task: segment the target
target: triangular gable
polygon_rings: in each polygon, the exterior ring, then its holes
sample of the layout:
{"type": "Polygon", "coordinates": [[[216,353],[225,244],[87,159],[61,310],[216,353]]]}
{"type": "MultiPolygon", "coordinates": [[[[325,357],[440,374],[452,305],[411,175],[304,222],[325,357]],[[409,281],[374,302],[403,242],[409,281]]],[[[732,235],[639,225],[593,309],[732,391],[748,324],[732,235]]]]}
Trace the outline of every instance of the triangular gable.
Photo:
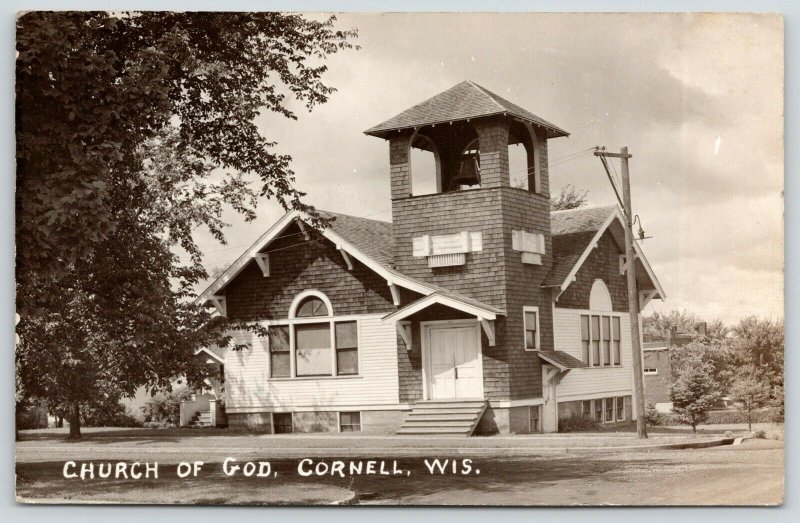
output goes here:
{"type": "MultiPolygon", "coordinates": [[[[618,223],[624,230],[624,218],[620,207],[615,207],[610,210],[608,217],[598,229],[577,260],[568,273],[562,278],[560,275],[556,281],[548,282],[543,286],[550,287],[557,287],[562,293],[573,282],[578,272],[590,255],[601,238],[614,222],[618,223]]],[[[658,280],[638,243],[634,240],[634,247],[637,258],[637,269],[643,269],[647,275],[657,294],[652,298],[658,298],[663,300],[666,296],[658,280]]],[[[624,250],[624,241],[621,246],[624,250]]]]}
{"type": "MultiPolygon", "coordinates": [[[[222,290],[250,263],[255,263],[256,256],[289,227],[298,220],[310,226],[311,220],[306,214],[299,211],[290,211],[271,227],[241,256],[196,299],[195,303],[205,304],[222,290]]],[[[322,232],[323,237],[332,242],[340,250],[345,252],[384,278],[389,286],[396,285],[427,296],[438,289],[426,285],[405,276],[381,263],[363,252],[349,241],[333,231],[330,227],[322,232]]]]}
{"type": "Polygon", "coordinates": [[[439,304],[468,314],[473,315],[480,319],[490,321],[495,320],[498,315],[505,316],[505,312],[472,299],[461,296],[455,293],[443,291],[437,291],[437,292],[419,299],[394,312],[393,312],[381,318],[385,321],[398,321],[406,318],[435,304],[439,304]]]}

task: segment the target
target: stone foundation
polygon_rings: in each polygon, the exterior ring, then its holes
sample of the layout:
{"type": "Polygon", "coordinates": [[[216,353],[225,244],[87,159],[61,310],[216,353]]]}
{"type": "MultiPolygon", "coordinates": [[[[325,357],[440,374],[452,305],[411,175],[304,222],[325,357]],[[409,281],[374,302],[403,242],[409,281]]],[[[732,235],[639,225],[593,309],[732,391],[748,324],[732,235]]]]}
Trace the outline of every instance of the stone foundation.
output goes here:
{"type": "Polygon", "coordinates": [[[485,436],[498,434],[502,435],[515,434],[527,434],[531,433],[530,429],[529,416],[530,415],[529,406],[518,406],[520,407],[500,408],[487,407],[475,431],[475,435],[485,436]]]}

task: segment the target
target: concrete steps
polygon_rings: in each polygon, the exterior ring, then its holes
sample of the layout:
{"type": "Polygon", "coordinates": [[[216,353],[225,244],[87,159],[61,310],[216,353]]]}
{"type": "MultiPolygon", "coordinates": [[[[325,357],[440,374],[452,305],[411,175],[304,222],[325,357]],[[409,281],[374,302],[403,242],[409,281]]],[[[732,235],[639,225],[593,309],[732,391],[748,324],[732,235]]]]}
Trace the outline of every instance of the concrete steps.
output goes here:
{"type": "Polygon", "coordinates": [[[210,411],[201,411],[203,412],[198,412],[192,420],[188,425],[190,427],[196,428],[211,427],[211,416],[210,411]]]}
{"type": "Polygon", "coordinates": [[[439,435],[468,437],[473,433],[486,408],[487,404],[485,400],[455,400],[449,401],[438,400],[434,401],[425,401],[416,403],[401,427],[396,434],[403,435],[439,435]]]}

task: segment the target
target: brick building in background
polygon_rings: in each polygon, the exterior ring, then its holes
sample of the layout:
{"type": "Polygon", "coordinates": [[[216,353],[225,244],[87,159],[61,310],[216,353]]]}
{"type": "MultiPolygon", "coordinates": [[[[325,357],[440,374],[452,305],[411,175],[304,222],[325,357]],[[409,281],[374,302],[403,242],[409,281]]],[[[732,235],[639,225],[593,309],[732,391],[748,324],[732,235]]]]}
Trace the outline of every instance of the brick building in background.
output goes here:
{"type": "Polygon", "coordinates": [[[660,334],[643,334],[643,367],[645,391],[645,400],[647,405],[653,405],[657,411],[667,413],[672,411],[672,404],[669,391],[672,381],[671,349],[689,344],[696,339],[707,335],[707,325],[704,321],[696,325],[694,330],[689,332],[681,331],[674,325],[667,331],[665,336],[660,334]]]}
{"type": "MultiPolygon", "coordinates": [[[[365,132],[388,141],[392,223],[321,211],[332,224],[319,235],[309,228],[307,216],[292,211],[272,227],[197,299],[228,317],[261,323],[269,329],[269,336],[261,339],[245,331],[232,334],[249,348],[239,351],[211,346],[197,354],[222,370],[210,393],[183,405],[182,420],[217,420],[222,402],[230,425],[268,432],[344,431],[421,434],[523,433],[556,431],[559,417],[584,412],[608,424],[631,419],[632,364],[621,211],[616,206],[551,212],[547,141],[567,136],[567,132],[471,82],[463,82],[365,132]],[[433,157],[433,194],[419,194],[412,183],[412,151],[424,151],[433,157]],[[528,177],[512,186],[508,150],[518,144],[524,149],[528,177]]],[[[640,306],[665,295],[638,245],[637,280],[640,306]]]]}

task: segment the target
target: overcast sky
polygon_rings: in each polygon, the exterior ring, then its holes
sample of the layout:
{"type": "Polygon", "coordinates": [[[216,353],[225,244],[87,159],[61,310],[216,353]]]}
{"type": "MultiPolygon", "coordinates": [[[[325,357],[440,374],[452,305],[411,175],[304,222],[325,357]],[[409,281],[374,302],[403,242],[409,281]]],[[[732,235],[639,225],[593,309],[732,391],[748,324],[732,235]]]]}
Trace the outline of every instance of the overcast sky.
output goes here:
{"type": "MultiPolygon", "coordinates": [[[[388,143],[362,131],[468,78],[570,132],[571,137],[550,140],[550,180],[553,193],[568,183],[589,191],[590,206],[612,204],[616,200],[599,161],[588,152],[575,158],[566,156],[599,144],[614,150],[626,144],[630,151],[633,206],[650,238],[641,245],[668,295],[666,302],[654,301],[645,312],[686,308],[709,320],[718,317],[730,323],[750,314],[783,317],[783,39],[781,19],[771,15],[455,14],[415,14],[365,15],[339,15],[340,26],[358,28],[361,50],[341,53],[328,61],[327,83],[338,89],[328,103],[309,113],[298,107],[298,122],[267,116],[258,121],[265,135],[279,143],[277,151],[292,155],[298,186],[308,194],[308,202],[326,210],[389,220],[388,143]]],[[[257,220],[248,224],[230,213],[229,246],[222,246],[201,230],[197,233],[209,270],[228,264],[284,213],[274,202],[263,202],[257,220]]]]}

